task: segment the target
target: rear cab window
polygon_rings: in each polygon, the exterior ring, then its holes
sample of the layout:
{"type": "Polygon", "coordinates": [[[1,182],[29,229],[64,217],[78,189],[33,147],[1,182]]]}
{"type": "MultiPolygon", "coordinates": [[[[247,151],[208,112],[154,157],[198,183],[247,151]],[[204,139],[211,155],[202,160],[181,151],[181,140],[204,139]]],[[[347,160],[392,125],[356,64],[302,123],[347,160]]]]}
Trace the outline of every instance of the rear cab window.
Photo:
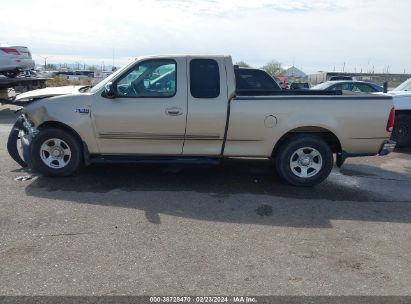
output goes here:
{"type": "Polygon", "coordinates": [[[217,61],[210,59],[192,59],[190,62],[190,92],[193,98],[197,98],[208,99],[217,98],[220,94],[220,76],[219,67],[217,61]]]}
{"type": "Polygon", "coordinates": [[[281,89],[274,79],[265,72],[260,70],[255,69],[251,69],[237,68],[236,70],[235,68],[236,86],[237,90],[281,90],[281,89]]]}

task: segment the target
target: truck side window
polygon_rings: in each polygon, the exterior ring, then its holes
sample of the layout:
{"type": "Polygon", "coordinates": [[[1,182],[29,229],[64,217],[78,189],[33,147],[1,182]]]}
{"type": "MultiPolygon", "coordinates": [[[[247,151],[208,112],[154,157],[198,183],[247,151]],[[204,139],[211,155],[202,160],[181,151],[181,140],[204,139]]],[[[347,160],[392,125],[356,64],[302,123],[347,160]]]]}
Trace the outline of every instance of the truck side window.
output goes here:
{"type": "Polygon", "coordinates": [[[150,60],[142,62],[138,64],[119,79],[116,84],[117,94],[118,97],[173,97],[176,93],[176,63],[174,60],[164,59],[159,59],[157,60],[150,60]]]}
{"type": "Polygon", "coordinates": [[[209,59],[193,59],[190,63],[190,89],[191,95],[195,98],[217,98],[220,94],[220,77],[218,64],[215,60],[209,59]]]}

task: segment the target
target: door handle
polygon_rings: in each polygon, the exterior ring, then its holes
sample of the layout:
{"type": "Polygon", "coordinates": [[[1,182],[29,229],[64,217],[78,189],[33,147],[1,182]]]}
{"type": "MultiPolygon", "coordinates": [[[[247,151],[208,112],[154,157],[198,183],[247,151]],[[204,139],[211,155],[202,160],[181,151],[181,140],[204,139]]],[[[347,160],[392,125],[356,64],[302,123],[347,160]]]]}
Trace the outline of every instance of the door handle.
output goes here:
{"type": "Polygon", "coordinates": [[[167,108],[169,109],[165,109],[167,110],[165,111],[167,115],[174,116],[178,116],[183,114],[183,110],[180,108],[167,108]]]}

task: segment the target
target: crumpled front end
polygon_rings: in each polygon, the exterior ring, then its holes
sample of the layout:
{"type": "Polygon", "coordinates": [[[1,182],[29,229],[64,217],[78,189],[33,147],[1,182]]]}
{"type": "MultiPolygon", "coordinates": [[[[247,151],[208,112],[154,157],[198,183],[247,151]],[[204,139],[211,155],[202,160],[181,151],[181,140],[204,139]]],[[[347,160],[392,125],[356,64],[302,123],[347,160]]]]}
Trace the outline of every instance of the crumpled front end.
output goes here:
{"type": "Polygon", "coordinates": [[[38,131],[27,118],[23,113],[17,120],[13,126],[8,138],[7,147],[8,152],[13,159],[20,165],[23,167],[27,167],[30,163],[30,148],[33,138],[37,135],[38,131]]]}

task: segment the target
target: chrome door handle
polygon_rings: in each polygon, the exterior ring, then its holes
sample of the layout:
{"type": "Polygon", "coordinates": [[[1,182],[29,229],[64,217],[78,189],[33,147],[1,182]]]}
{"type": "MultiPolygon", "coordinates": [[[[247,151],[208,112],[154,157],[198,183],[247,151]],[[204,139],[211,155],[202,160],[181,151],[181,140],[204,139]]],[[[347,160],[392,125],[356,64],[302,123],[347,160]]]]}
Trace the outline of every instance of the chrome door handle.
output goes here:
{"type": "Polygon", "coordinates": [[[165,109],[167,110],[165,111],[167,115],[174,116],[178,116],[183,114],[183,112],[181,108],[167,108],[169,109],[165,109]]]}

